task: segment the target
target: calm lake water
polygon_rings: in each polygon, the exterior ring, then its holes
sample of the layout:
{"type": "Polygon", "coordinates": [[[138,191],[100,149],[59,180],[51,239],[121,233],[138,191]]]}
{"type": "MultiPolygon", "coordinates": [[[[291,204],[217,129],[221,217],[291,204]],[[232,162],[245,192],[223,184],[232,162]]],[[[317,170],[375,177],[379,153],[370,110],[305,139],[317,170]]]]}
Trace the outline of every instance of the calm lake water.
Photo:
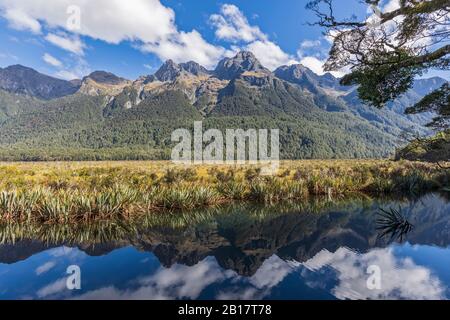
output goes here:
{"type": "Polygon", "coordinates": [[[129,226],[115,223],[93,225],[88,228],[69,226],[0,226],[0,299],[334,299],[448,299],[450,295],[450,203],[445,195],[430,194],[414,199],[393,200],[361,198],[350,200],[317,199],[306,204],[292,204],[258,207],[243,205],[181,215],[150,217],[129,226]],[[67,290],[67,267],[77,264],[81,271],[81,290],[67,290]]]}

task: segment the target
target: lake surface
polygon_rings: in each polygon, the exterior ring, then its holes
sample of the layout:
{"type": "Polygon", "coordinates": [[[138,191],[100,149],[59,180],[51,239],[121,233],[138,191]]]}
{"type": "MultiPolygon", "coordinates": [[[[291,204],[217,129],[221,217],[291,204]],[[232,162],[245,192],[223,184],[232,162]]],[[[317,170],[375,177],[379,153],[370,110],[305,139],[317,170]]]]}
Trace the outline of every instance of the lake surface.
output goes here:
{"type": "Polygon", "coordinates": [[[316,199],[304,204],[287,204],[275,206],[252,206],[247,204],[180,215],[151,217],[130,225],[118,223],[100,223],[86,227],[64,226],[0,226],[0,299],[335,299],[448,299],[450,295],[450,204],[447,195],[430,194],[418,198],[398,200],[361,198],[349,200],[316,199]],[[79,267],[81,290],[69,290],[67,268],[74,265],[79,267]],[[389,220],[389,225],[379,219],[389,220]]]}

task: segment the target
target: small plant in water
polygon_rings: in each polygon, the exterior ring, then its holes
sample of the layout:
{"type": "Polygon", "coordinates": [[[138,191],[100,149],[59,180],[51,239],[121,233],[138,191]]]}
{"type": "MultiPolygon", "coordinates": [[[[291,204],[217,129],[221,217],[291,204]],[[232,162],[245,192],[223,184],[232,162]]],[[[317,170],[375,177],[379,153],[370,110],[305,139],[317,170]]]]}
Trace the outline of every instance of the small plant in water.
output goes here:
{"type": "Polygon", "coordinates": [[[378,238],[382,238],[390,234],[390,240],[399,239],[401,243],[404,237],[411,231],[414,227],[406,218],[402,213],[400,208],[397,210],[393,208],[386,210],[380,208],[379,217],[376,221],[377,225],[377,229],[381,232],[378,236],[378,238]]]}

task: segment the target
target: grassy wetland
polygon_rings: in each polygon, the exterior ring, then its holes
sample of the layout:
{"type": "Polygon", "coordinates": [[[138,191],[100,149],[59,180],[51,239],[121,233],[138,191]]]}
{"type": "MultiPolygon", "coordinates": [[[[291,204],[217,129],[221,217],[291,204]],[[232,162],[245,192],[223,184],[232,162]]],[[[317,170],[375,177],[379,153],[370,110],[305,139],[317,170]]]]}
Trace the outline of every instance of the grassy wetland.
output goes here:
{"type": "Polygon", "coordinates": [[[31,163],[0,163],[0,223],[14,222],[56,224],[137,219],[139,217],[208,208],[239,202],[249,202],[272,204],[287,201],[302,203],[319,196],[333,199],[360,196],[380,196],[416,194],[444,189],[449,186],[450,174],[436,165],[419,162],[376,160],[304,160],[300,161],[283,161],[276,175],[262,176],[259,166],[221,166],[207,165],[183,167],[166,162],[147,161],[137,162],[53,162],[31,163]]]}

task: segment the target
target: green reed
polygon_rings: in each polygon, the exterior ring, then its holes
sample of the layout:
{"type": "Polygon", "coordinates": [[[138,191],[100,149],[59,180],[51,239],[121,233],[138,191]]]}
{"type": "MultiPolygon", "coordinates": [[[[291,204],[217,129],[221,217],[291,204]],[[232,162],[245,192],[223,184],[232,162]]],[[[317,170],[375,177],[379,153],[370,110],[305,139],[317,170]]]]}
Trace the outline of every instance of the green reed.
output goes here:
{"type": "Polygon", "coordinates": [[[450,184],[450,173],[428,164],[404,162],[372,161],[335,162],[331,161],[293,161],[284,164],[277,175],[268,177],[261,174],[261,170],[253,167],[209,167],[179,168],[162,166],[147,170],[143,165],[126,165],[114,167],[104,167],[97,165],[91,167],[57,168],[47,164],[41,171],[35,168],[38,164],[31,164],[32,169],[13,166],[4,166],[0,173],[0,221],[34,221],[50,223],[58,223],[123,219],[127,220],[151,213],[159,213],[206,208],[237,201],[244,202],[276,203],[288,200],[303,202],[312,197],[322,196],[333,200],[339,197],[347,197],[356,193],[372,195],[412,194],[445,188],[450,184]]]}

